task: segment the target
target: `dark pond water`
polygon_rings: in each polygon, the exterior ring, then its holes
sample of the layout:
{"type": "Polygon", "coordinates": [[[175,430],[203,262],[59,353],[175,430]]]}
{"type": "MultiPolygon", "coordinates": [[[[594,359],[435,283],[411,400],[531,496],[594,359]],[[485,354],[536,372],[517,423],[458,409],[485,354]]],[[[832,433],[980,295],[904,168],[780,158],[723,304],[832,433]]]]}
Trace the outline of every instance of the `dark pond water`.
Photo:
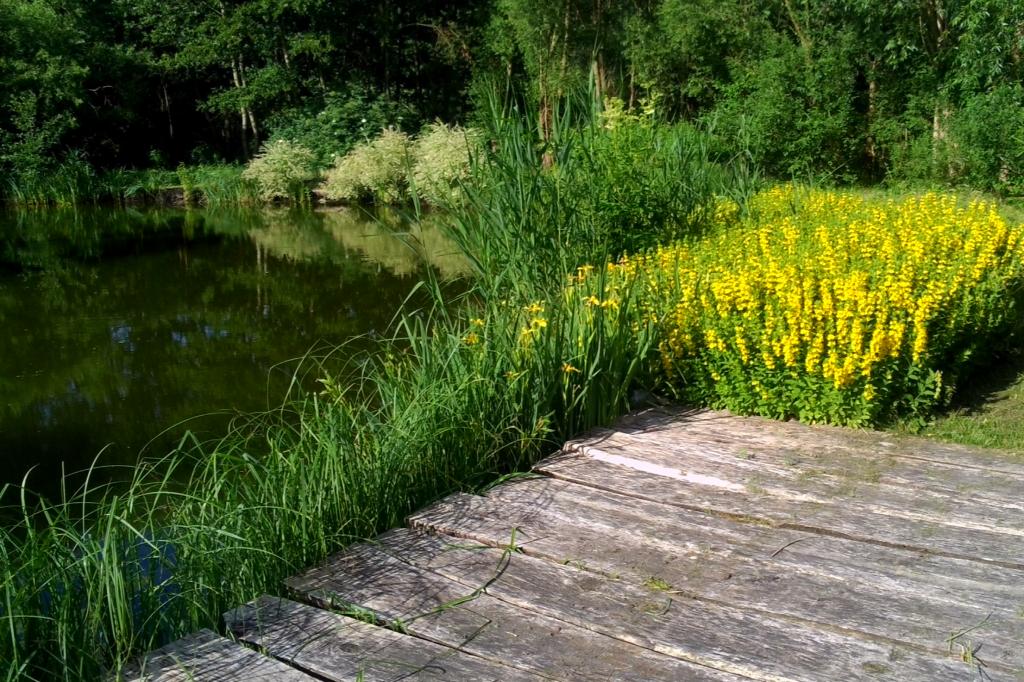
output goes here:
{"type": "MultiPolygon", "coordinates": [[[[156,455],[166,453],[187,427],[205,438],[223,433],[231,413],[263,410],[281,403],[306,352],[354,340],[334,360],[372,344],[374,335],[385,332],[401,304],[429,266],[448,279],[463,275],[463,264],[435,224],[404,222],[393,214],[347,210],[316,212],[81,209],[69,212],[0,213],[0,483],[17,482],[32,468],[28,487],[52,494],[62,471],[84,470],[100,451],[102,465],[134,464],[141,450],[156,455]]],[[[317,378],[317,371],[304,372],[307,386],[317,378]]]]}

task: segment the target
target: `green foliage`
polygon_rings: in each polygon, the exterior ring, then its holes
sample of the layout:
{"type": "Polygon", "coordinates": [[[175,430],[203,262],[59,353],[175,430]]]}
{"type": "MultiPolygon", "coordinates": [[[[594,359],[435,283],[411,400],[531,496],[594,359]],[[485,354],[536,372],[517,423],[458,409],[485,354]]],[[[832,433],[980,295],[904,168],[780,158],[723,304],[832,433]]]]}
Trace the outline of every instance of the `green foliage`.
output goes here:
{"type": "Polygon", "coordinates": [[[774,40],[762,59],[743,65],[735,74],[735,81],[727,86],[713,114],[716,129],[733,149],[743,141],[769,174],[778,177],[829,178],[848,182],[856,179],[863,141],[857,133],[858,121],[853,99],[853,83],[856,73],[850,50],[845,48],[840,37],[819,54],[808,55],[804,48],[788,41],[774,40]]]}
{"type": "MultiPolygon", "coordinates": [[[[0,5],[0,175],[5,175],[19,192],[34,199],[44,192],[47,184],[61,185],[60,196],[68,198],[69,192],[63,185],[77,180],[77,168],[61,168],[60,179],[47,178],[61,156],[61,144],[76,124],[76,110],[84,98],[84,82],[89,69],[81,63],[75,47],[83,38],[80,28],[67,20],[57,5],[46,2],[26,2],[18,0],[1,0],[0,5]]],[[[77,166],[77,158],[67,162],[77,166]]]]}
{"type": "Polygon", "coordinates": [[[735,159],[713,160],[707,134],[689,126],[655,126],[650,114],[617,114],[601,118],[588,97],[570,98],[554,109],[548,143],[538,146],[539,125],[496,97],[491,97],[487,136],[496,142],[477,159],[463,193],[473,210],[460,216],[458,235],[466,251],[483,260],[476,265],[480,272],[506,272],[512,283],[518,279],[559,284],[562,271],[583,263],[600,263],[608,256],[699,233],[707,210],[717,193],[730,193],[752,178],[735,159]]]}
{"type": "Polygon", "coordinates": [[[433,2],[400,0],[382,7],[357,1],[231,0],[214,12],[202,1],[114,0],[97,5],[79,0],[1,0],[0,5],[0,171],[21,196],[90,197],[98,192],[49,181],[65,160],[88,162],[97,178],[112,169],[247,161],[263,141],[288,140],[309,148],[323,167],[387,126],[413,131],[424,121],[464,122],[472,104],[487,106],[480,84],[507,82],[536,113],[539,140],[548,142],[561,99],[588,84],[599,98],[618,97],[633,111],[642,100],[655,101],[661,122],[715,121],[716,142],[728,157],[746,152],[773,176],[829,182],[890,181],[967,185],[1003,193],[1017,193],[1020,84],[1024,75],[1021,35],[1024,8],[1010,0],[935,2],[752,3],[747,0],[645,0],[633,3],[519,0],[433,2]],[[999,151],[999,135],[1011,142],[999,151]]]}
{"type": "Polygon", "coordinates": [[[645,86],[649,93],[657,97],[660,105],[674,115],[691,115],[712,108],[721,88],[730,82],[732,69],[730,62],[753,48],[757,41],[768,29],[758,15],[747,13],[735,2],[715,0],[665,0],[655,4],[649,15],[639,12],[629,20],[625,42],[627,55],[637,81],[645,86]]]}
{"type": "Polygon", "coordinates": [[[730,184],[727,178],[737,169],[731,163],[717,164],[712,158],[711,138],[706,131],[689,124],[660,125],[655,122],[653,106],[638,114],[623,113],[621,102],[609,100],[599,122],[580,143],[581,164],[564,178],[568,192],[579,196],[579,218],[616,250],[636,252],[654,244],[695,235],[701,226],[700,216],[714,193],[724,192],[730,184]]]}
{"type": "Polygon", "coordinates": [[[375,139],[358,145],[346,155],[336,160],[334,165],[326,171],[324,182],[321,186],[321,192],[327,199],[335,201],[351,201],[371,200],[383,203],[397,203],[406,198],[408,191],[408,172],[410,165],[410,139],[405,133],[392,129],[386,129],[375,139]]]}
{"type": "Polygon", "coordinates": [[[468,180],[472,158],[478,157],[482,150],[482,135],[479,131],[435,122],[425,127],[413,143],[411,151],[413,159],[411,173],[412,183],[419,198],[433,205],[442,206],[450,204],[461,196],[461,186],[468,180]]]}
{"type": "Polygon", "coordinates": [[[307,202],[309,184],[318,177],[316,157],[312,151],[302,145],[284,140],[275,140],[263,146],[260,152],[248,165],[242,175],[242,178],[255,184],[259,198],[264,201],[290,200],[302,203],[307,202]]]}
{"type": "Polygon", "coordinates": [[[268,121],[271,139],[286,139],[306,147],[315,153],[319,166],[328,166],[337,157],[344,156],[358,143],[368,141],[376,131],[391,127],[401,128],[415,125],[417,114],[409,106],[367,94],[357,92],[352,94],[328,93],[325,97],[322,106],[309,110],[304,108],[281,112],[268,121]]]}
{"type": "Polygon", "coordinates": [[[920,127],[916,135],[899,147],[893,157],[891,180],[950,186],[963,186],[991,191],[1004,195],[1018,195],[1024,192],[1024,87],[1004,85],[987,92],[970,97],[959,110],[950,113],[945,121],[941,137],[937,137],[934,128],[920,127]]]}

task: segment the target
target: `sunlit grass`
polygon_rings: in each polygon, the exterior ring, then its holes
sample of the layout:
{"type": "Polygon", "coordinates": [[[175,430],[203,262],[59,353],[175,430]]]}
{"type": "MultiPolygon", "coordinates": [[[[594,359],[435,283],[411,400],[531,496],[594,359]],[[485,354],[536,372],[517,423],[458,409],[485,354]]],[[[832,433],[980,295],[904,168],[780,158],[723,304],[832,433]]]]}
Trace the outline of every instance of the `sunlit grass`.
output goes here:
{"type": "Polygon", "coordinates": [[[924,425],[899,425],[898,430],[953,443],[1003,450],[1024,457],[1024,361],[1019,357],[1011,357],[981,372],[976,378],[964,386],[949,409],[939,414],[924,425]]]}

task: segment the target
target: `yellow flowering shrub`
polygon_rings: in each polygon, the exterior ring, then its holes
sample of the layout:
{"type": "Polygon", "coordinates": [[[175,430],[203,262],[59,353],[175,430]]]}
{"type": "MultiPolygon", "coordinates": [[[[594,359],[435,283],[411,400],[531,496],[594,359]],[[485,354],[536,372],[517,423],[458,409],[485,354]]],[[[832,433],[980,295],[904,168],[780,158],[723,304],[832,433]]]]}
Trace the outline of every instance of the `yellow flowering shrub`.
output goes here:
{"type": "Polygon", "coordinates": [[[752,199],[746,219],[724,205],[715,210],[718,228],[702,241],[670,246],[608,266],[611,277],[637,285],[644,318],[657,321],[660,331],[660,361],[664,378],[683,398],[746,413],[857,425],[901,415],[926,413],[947,397],[957,376],[974,353],[982,351],[1017,320],[1019,291],[1024,283],[1024,230],[1007,224],[990,202],[959,203],[955,196],[932,194],[901,199],[871,200],[856,194],[810,190],[788,185],[766,190],[752,199]]]}

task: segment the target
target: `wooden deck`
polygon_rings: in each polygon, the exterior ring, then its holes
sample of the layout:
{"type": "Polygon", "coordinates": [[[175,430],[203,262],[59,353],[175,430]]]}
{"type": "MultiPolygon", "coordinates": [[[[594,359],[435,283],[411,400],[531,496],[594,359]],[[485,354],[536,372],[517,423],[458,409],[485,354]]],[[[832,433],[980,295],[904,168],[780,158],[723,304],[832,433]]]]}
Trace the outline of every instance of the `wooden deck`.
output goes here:
{"type": "Polygon", "coordinates": [[[160,651],[137,677],[158,680],[711,680],[1024,680],[1024,460],[888,434],[806,426],[702,412],[633,414],[613,430],[597,431],[536,466],[536,474],[495,487],[484,496],[457,494],[410,517],[408,526],[348,550],[287,582],[292,600],[264,597],[224,616],[232,639],[205,632],[160,651]]]}

